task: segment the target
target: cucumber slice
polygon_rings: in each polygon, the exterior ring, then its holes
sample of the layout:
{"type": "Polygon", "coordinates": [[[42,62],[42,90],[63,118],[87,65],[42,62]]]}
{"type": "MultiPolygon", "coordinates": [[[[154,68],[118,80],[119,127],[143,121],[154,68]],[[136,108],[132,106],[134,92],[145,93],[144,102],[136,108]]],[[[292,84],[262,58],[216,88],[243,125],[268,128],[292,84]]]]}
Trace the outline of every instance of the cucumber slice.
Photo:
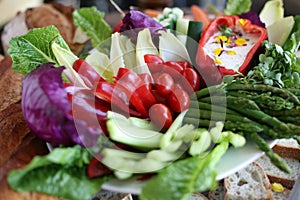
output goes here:
{"type": "Polygon", "coordinates": [[[185,111],[184,111],[178,115],[164,135],[162,137],[160,143],[160,147],[163,148],[167,147],[170,144],[174,137],[176,132],[182,125],[184,117],[187,111],[186,109],[185,111]]]}
{"type": "Polygon", "coordinates": [[[159,161],[166,162],[177,160],[181,155],[178,153],[173,153],[162,150],[154,150],[150,151],[147,155],[147,159],[148,158],[159,161]]]}
{"type": "Polygon", "coordinates": [[[198,140],[194,140],[191,144],[190,148],[189,149],[189,154],[193,156],[198,155],[199,155],[204,152],[210,147],[211,143],[211,137],[209,132],[207,131],[202,131],[198,140]]]}
{"type": "Polygon", "coordinates": [[[153,124],[151,122],[144,119],[142,119],[135,117],[129,117],[128,119],[130,123],[134,126],[144,129],[151,130],[155,130],[155,128],[153,124]]]}
{"type": "Polygon", "coordinates": [[[189,25],[187,35],[188,35],[190,39],[191,38],[197,42],[199,42],[201,34],[202,34],[202,27],[203,23],[201,22],[193,21],[189,21],[189,25]]]}
{"type": "Polygon", "coordinates": [[[123,180],[130,178],[133,174],[133,173],[121,171],[114,171],[114,174],[118,179],[123,180]]]}
{"type": "MultiPolygon", "coordinates": [[[[200,37],[202,33],[202,22],[193,21],[188,19],[181,18],[177,20],[176,26],[176,30],[178,33],[182,33],[182,34],[187,36],[191,39],[197,42],[200,40],[200,37]]],[[[185,45],[186,43],[187,38],[185,41],[185,45]]]]}
{"type": "Polygon", "coordinates": [[[144,173],[155,172],[160,170],[165,167],[168,163],[166,162],[162,162],[157,160],[149,159],[151,158],[146,158],[137,162],[134,168],[134,172],[139,173],[144,173]]]}
{"type": "Polygon", "coordinates": [[[132,124],[127,121],[114,119],[112,119],[107,121],[107,127],[109,134],[110,139],[114,141],[118,142],[131,146],[135,147],[141,150],[148,150],[158,148],[160,145],[160,141],[163,135],[162,133],[155,131],[144,129],[137,127],[133,126],[132,124]]]}
{"type": "Polygon", "coordinates": [[[189,19],[181,18],[179,19],[177,19],[176,26],[176,31],[181,33],[185,35],[187,35],[188,31],[189,25],[190,20],[189,19]]]}
{"type": "Polygon", "coordinates": [[[172,8],[172,13],[176,15],[176,19],[181,18],[185,17],[184,16],[184,14],[183,10],[177,7],[173,7],[175,8],[172,8]]]}
{"type": "MultiPolygon", "coordinates": [[[[129,152],[124,150],[111,149],[107,148],[102,151],[103,155],[103,157],[102,162],[111,169],[112,169],[117,177],[121,179],[128,178],[133,174],[138,173],[142,173],[153,172],[159,170],[164,167],[168,164],[167,162],[163,162],[157,159],[153,159],[151,158],[145,157],[145,154],[129,152]]],[[[161,157],[163,156],[158,156],[161,157]]]]}

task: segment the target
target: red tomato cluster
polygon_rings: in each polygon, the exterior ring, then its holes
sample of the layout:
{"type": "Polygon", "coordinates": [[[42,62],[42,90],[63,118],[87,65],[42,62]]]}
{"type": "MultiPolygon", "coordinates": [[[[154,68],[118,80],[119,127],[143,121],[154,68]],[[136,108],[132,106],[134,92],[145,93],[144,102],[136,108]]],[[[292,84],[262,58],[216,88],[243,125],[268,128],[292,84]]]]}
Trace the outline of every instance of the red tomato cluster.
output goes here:
{"type": "Polygon", "coordinates": [[[201,79],[198,73],[192,68],[188,62],[169,61],[165,62],[157,55],[148,54],[143,57],[148,66],[151,73],[139,74],[127,68],[120,68],[115,78],[115,82],[108,82],[101,77],[91,66],[82,59],[78,59],[73,65],[74,70],[76,71],[88,87],[94,89],[93,93],[97,99],[99,99],[111,105],[108,109],[118,110],[119,112],[142,118],[149,118],[160,129],[166,130],[171,125],[175,116],[189,107],[190,103],[190,94],[200,88],[201,83],[201,79]]]}
{"type": "MultiPolygon", "coordinates": [[[[155,96],[157,103],[150,107],[149,112],[149,116],[152,122],[153,122],[159,127],[163,129],[167,129],[172,123],[174,114],[179,113],[185,110],[189,107],[190,103],[190,94],[200,88],[201,79],[198,73],[191,67],[190,63],[183,61],[178,62],[176,61],[170,61],[164,62],[163,59],[156,55],[146,54],[144,57],[145,61],[147,64],[151,73],[153,80],[149,87],[151,87],[152,93],[155,96]]],[[[150,79],[151,82],[151,78],[150,76],[145,79],[150,79]]],[[[145,77],[147,75],[139,75],[145,77]]]]}

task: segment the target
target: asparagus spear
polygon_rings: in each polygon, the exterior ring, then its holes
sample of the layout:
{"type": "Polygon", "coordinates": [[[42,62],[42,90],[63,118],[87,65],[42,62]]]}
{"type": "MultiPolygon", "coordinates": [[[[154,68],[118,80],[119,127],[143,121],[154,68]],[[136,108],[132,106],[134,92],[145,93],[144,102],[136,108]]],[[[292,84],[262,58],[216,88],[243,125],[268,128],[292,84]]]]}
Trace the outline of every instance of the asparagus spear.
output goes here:
{"type": "Polygon", "coordinates": [[[248,134],[251,139],[261,150],[265,152],[265,153],[270,159],[272,163],[280,169],[284,171],[284,172],[291,173],[291,169],[290,168],[286,163],[278,154],[274,153],[272,149],[271,149],[266,141],[258,134],[253,132],[254,133],[248,133],[248,134]]]}
{"type": "Polygon", "coordinates": [[[205,110],[213,111],[218,112],[225,113],[238,115],[238,113],[232,110],[227,109],[225,106],[215,105],[209,103],[198,101],[190,101],[190,107],[193,108],[197,108],[205,110]]]}
{"type": "Polygon", "coordinates": [[[294,103],[287,100],[279,96],[277,96],[271,95],[271,92],[267,92],[259,94],[256,92],[252,92],[230,91],[226,94],[236,97],[242,97],[253,100],[261,109],[267,109],[271,108],[276,111],[278,110],[291,109],[294,107],[294,103]]]}
{"type": "Polygon", "coordinates": [[[221,95],[225,96],[226,92],[225,88],[224,90],[224,85],[222,84],[218,85],[216,85],[204,88],[196,92],[196,95],[198,99],[200,98],[207,97],[209,96],[219,94],[217,95],[223,96],[221,95]]]}
{"type": "Polygon", "coordinates": [[[241,90],[253,91],[262,92],[270,92],[273,94],[275,94],[283,98],[285,98],[294,103],[297,105],[300,105],[300,101],[296,95],[295,95],[291,92],[287,90],[274,87],[268,85],[258,84],[247,84],[233,83],[231,84],[226,86],[226,90],[228,91],[241,90]]]}

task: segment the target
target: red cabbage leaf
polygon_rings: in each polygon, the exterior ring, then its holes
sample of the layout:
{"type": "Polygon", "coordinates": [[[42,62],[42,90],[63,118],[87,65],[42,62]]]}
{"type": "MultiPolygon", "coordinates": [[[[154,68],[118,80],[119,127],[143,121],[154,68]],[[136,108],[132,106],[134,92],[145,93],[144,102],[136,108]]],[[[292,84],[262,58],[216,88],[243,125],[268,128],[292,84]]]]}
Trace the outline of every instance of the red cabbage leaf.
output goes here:
{"type": "MultiPolygon", "coordinates": [[[[65,68],[63,67],[54,68],[54,63],[46,63],[29,73],[23,81],[22,96],[22,109],[25,120],[30,130],[40,138],[54,145],[70,145],[79,144],[83,146],[91,146],[97,143],[97,139],[102,132],[100,125],[96,126],[92,126],[87,121],[80,119],[73,120],[72,111],[72,104],[69,100],[67,91],[63,88],[62,72],[65,68]]],[[[91,109],[86,112],[96,112],[91,109]]],[[[82,113],[86,115],[91,113],[82,113]]]]}

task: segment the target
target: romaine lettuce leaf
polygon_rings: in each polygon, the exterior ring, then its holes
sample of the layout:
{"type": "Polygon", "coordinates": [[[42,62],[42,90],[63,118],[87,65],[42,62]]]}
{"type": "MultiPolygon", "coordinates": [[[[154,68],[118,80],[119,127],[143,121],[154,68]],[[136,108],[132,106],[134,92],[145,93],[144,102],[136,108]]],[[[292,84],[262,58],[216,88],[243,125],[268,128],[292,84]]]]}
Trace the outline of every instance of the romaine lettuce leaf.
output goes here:
{"type": "Polygon", "coordinates": [[[211,189],[214,189],[217,185],[216,177],[217,175],[216,169],[216,165],[219,161],[222,155],[227,151],[228,147],[228,141],[224,141],[219,144],[210,152],[204,157],[193,157],[178,161],[172,164],[166,168],[161,171],[156,177],[152,179],[142,188],[142,192],[140,196],[140,200],[153,200],[151,199],[160,200],[172,199],[181,200],[188,199],[189,195],[194,192],[199,192],[211,189]],[[156,187],[159,185],[161,187],[156,187]]]}
{"type": "Polygon", "coordinates": [[[99,191],[102,184],[108,180],[109,177],[89,179],[86,174],[86,167],[90,160],[91,156],[87,149],[77,145],[73,147],[63,148],[56,148],[49,154],[43,157],[39,156],[35,157],[31,162],[31,163],[24,168],[19,170],[14,170],[9,173],[8,178],[8,182],[11,187],[19,192],[30,191],[35,191],[72,200],[88,200],[99,191]]]}
{"type": "Polygon", "coordinates": [[[74,24],[82,30],[86,35],[90,37],[92,42],[92,46],[95,47],[97,46],[103,41],[110,37],[112,32],[111,27],[106,22],[103,18],[104,18],[104,12],[100,12],[95,6],[91,7],[87,7],[78,9],[73,12],[73,14],[74,24]]]}
{"type": "Polygon", "coordinates": [[[292,51],[290,52],[295,53],[299,50],[300,44],[300,15],[296,16],[295,15],[294,20],[295,22],[291,32],[289,36],[285,42],[283,46],[283,49],[287,51],[292,51]]]}
{"type": "Polygon", "coordinates": [[[57,64],[57,61],[51,49],[51,44],[54,42],[66,50],[70,50],[67,44],[64,40],[55,26],[48,26],[48,27],[32,29],[26,34],[22,36],[16,37],[11,39],[9,45],[8,53],[11,57],[13,61],[13,70],[20,73],[26,75],[33,70],[38,66],[47,62],[51,62],[57,64]]]}
{"type": "Polygon", "coordinates": [[[224,12],[227,15],[240,15],[240,14],[249,12],[252,4],[252,1],[250,0],[228,0],[224,12]]]}

